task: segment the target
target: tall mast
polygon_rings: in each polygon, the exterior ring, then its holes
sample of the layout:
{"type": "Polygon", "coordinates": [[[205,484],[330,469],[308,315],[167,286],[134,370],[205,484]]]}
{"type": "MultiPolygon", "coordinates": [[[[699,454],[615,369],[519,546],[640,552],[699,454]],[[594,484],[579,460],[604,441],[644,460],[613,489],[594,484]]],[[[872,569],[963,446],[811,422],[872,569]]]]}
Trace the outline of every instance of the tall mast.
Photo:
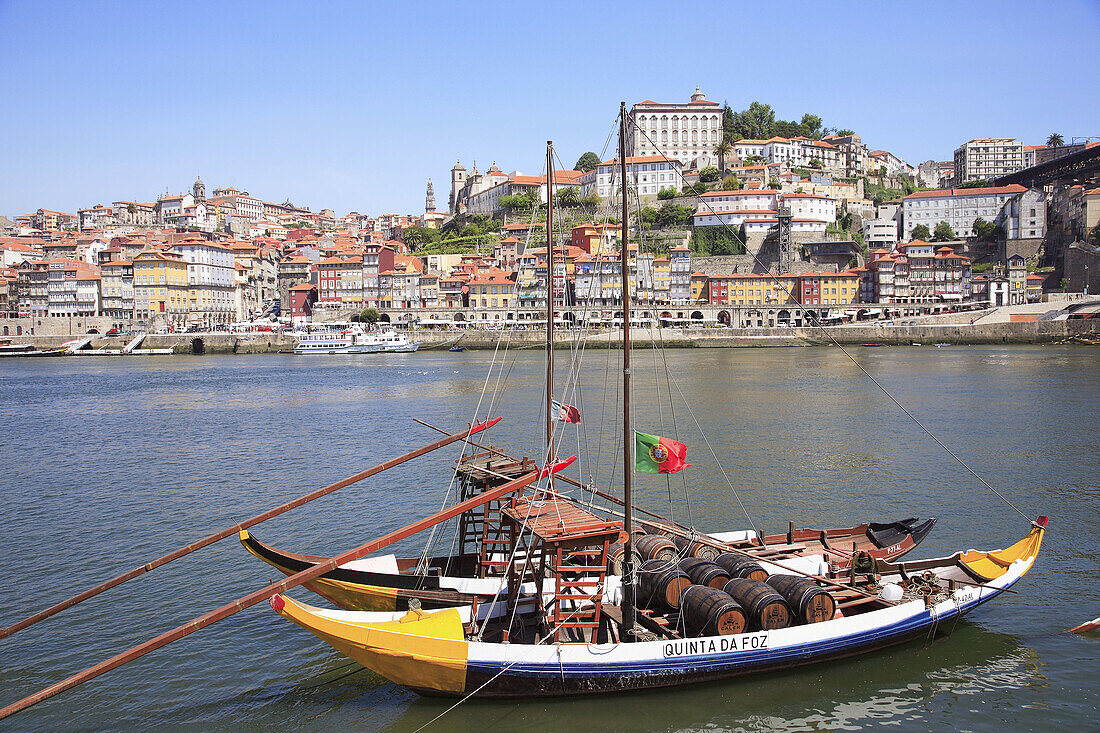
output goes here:
{"type": "Polygon", "coordinates": [[[627,124],[625,102],[621,102],[620,113],[619,151],[622,207],[620,265],[623,312],[623,433],[624,531],[626,535],[623,568],[622,599],[623,637],[628,642],[634,639],[635,613],[634,566],[632,558],[632,481],[634,469],[634,438],[632,429],[630,397],[631,393],[630,342],[630,301],[628,251],[628,216],[626,146],[627,124]]]}
{"type": "MultiPolygon", "coordinates": [[[[553,244],[553,154],[552,141],[547,141],[546,162],[547,180],[547,211],[546,234],[547,256],[547,313],[546,346],[547,353],[546,368],[546,403],[545,407],[546,465],[550,465],[554,458],[553,439],[553,414],[552,410],[554,363],[554,343],[553,339],[554,325],[553,270],[554,257],[553,244]]],[[[553,478],[551,473],[548,478],[551,488],[553,485],[553,478]]]]}

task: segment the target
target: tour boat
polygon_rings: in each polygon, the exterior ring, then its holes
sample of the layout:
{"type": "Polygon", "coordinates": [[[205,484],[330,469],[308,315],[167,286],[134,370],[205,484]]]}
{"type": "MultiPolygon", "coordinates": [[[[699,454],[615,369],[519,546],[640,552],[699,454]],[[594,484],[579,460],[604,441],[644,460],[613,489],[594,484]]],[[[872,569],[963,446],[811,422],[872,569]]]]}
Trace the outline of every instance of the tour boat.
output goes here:
{"type": "Polygon", "coordinates": [[[384,327],[377,330],[368,331],[364,338],[364,343],[377,346],[377,351],[392,353],[406,353],[418,351],[419,343],[410,341],[406,335],[388,327],[384,327]]]}
{"type": "Polygon", "coordinates": [[[297,334],[293,354],[338,354],[372,353],[383,351],[374,334],[367,331],[358,324],[349,324],[339,328],[325,328],[315,331],[297,334]]]}

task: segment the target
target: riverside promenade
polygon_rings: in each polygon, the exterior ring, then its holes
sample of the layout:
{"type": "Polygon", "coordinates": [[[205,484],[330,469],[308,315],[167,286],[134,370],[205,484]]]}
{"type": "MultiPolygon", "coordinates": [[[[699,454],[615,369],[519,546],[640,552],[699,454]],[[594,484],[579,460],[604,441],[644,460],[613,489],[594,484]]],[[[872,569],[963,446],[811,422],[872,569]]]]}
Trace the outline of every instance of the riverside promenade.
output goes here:
{"type": "MultiPolygon", "coordinates": [[[[1100,330],[1100,324],[1092,319],[1052,321],[1015,321],[983,318],[973,323],[871,323],[821,327],[727,328],[633,328],[631,338],[635,346],[648,346],[655,342],[665,348],[721,348],[821,346],[835,342],[844,345],[880,344],[885,345],[1048,344],[1100,330]]],[[[176,354],[252,354],[285,352],[294,349],[295,339],[292,332],[278,333],[208,333],[149,335],[143,344],[145,348],[175,347],[176,354]]],[[[421,343],[421,350],[445,348],[456,344],[471,349],[495,348],[499,343],[513,349],[535,349],[544,347],[545,335],[542,331],[513,329],[499,330],[466,329],[462,330],[419,330],[410,332],[410,338],[421,343]]],[[[567,348],[583,339],[590,348],[618,347],[622,342],[619,329],[580,329],[576,333],[563,329],[555,338],[556,348],[567,348]]],[[[55,348],[73,339],[69,336],[13,338],[14,343],[35,343],[39,348],[55,348]]],[[[121,349],[128,338],[94,338],[89,348],[121,349]]]]}

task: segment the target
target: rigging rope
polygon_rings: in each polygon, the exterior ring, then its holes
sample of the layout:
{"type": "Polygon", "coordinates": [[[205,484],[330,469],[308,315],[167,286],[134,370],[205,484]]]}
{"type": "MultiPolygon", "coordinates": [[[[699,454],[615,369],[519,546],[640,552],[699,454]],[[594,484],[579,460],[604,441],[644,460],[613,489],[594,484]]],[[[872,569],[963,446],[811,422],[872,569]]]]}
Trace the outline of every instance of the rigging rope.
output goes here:
{"type": "MultiPolygon", "coordinates": [[[[823,325],[817,317],[808,319],[809,323],[823,332],[829,340],[849,359],[907,416],[968,472],[1021,516],[1030,524],[1034,521],[993,487],[950,449],[918,420],[849,353],[823,325]]],[[[764,270],[763,274],[767,275],[782,291],[786,289],[777,277],[762,263],[757,254],[750,254],[755,263],[764,270]]],[[[641,126],[634,124],[634,128],[643,135],[656,150],[664,157],[663,151],[641,126]]],[[[802,312],[805,321],[806,307],[800,303],[785,303],[783,305],[802,312]]],[[[700,204],[713,214],[718,214],[707,201],[700,198],[700,204]]],[[[720,225],[729,233],[734,233],[731,227],[719,218],[720,225]]],[[[765,164],[765,186],[767,177],[767,169],[765,164]]]]}

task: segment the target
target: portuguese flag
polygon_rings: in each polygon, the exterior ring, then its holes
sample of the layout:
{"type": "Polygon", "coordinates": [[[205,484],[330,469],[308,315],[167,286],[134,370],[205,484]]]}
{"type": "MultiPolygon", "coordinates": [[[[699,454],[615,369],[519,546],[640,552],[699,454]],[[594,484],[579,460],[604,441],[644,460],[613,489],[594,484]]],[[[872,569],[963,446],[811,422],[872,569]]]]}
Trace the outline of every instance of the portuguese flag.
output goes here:
{"type": "Polygon", "coordinates": [[[668,474],[677,472],[692,464],[685,463],[686,445],[664,437],[651,435],[635,431],[635,471],[640,472],[668,474]]]}

